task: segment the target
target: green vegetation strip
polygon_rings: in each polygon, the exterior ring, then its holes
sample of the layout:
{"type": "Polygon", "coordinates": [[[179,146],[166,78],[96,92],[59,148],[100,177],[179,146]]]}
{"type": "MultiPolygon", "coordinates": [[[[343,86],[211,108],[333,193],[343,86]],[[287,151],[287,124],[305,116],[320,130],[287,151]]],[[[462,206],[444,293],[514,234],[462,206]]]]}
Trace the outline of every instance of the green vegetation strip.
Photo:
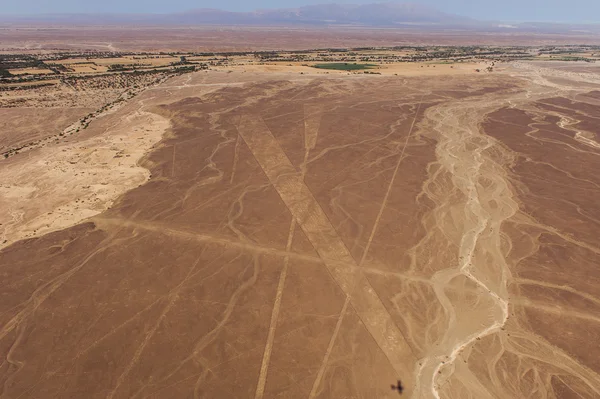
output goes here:
{"type": "Polygon", "coordinates": [[[374,64],[368,64],[346,63],[322,63],[313,65],[314,68],[334,70],[340,70],[349,71],[358,70],[371,69],[378,66],[374,64]]]}

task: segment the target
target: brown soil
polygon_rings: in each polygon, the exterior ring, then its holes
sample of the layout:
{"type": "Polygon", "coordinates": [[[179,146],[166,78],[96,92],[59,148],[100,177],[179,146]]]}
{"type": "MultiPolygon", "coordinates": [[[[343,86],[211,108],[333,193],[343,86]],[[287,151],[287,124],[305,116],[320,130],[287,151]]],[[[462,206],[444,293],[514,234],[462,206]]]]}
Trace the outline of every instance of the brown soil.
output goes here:
{"type": "Polygon", "coordinates": [[[69,126],[94,109],[88,108],[38,108],[20,107],[18,108],[8,108],[0,109],[0,152],[4,152],[10,148],[17,148],[27,144],[47,137],[56,135],[60,133],[69,126]]]}
{"type": "Polygon", "coordinates": [[[48,50],[145,51],[196,51],[201,52],[224,51],[239,51],[326,48],[384,47],[408,45],[515,45],[599,44],[599,38],[595,33],[576,32],[556,34],[541,34],[502,32],[477,32],[469,30],[448,30],[444,29],[423,31],[415,28],[400,28],[388,29],[384,28],[336,27],[327,28],[303,27],[274,27],[224,26],[216,28],[211,26],[191,27],[157,27],[79,26],[75,27],[61,26],[15,26],[4,29],[0,42],[0,49],[41,51],[48,50]]]}
{"type": "MultiPolygon", "coordinates": [[[[599,282],[594,267],[599,261],[596,195],[600,182],[593,174],[600,152],[593,126],[593,93],[583,89],[589,76],[564,89],[537,68],[509,70],[510,74],[458,74],[438,77],[370,76],[302,76],[298,74],[209,71],[179,77],[148,91],[104,119],[97,120],[68,147],[54,146],[10,158],[5,169],[14,171],[4,197],[8,207],[20,203],[39,219],[57,207],[44,199],[59,197],[54,190],[37,197],[27,190],[45,180],[64,185],[60,168],[41,177],[25,167],[64,154],[77,161],[69,173],[88,172],[84,163],[120,189],[98,202],[109,208],[72,227],[14,243],[0,251],[0,269],[5,280],[0,305],[0,348],[6,361],[0,365],[0,380],[6,397],[249,397],[262,398],[399,397],[389,386],[401,379],[406,397],[437,398],[587,397],[600,396],[600,366],[597,361],[599,282]],[[123,161],[115,155],[122,138],[133,169],[144,151],[151,150],[141,161],[141,181],[121,179],[109,169],[123,161]],[[106,156],[97,159],[79,147],[96,143],[106,156]],[[146,138],[147,128],[159,121],[166,124],[146,138]]],[[[61,187],[63,193],[77,193],[74,187],[61,187]]],[[[13,231],[27,225],[17,219],[13,231]]],[[[88,215],[75,215],[70,224],[88,215]]]]}

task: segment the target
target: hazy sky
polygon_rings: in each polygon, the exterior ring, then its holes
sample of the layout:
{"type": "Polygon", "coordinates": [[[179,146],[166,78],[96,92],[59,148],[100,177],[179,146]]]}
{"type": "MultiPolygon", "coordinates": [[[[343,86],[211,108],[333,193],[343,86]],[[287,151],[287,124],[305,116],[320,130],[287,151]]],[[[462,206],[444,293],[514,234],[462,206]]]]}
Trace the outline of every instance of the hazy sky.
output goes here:
{"type": "MultiPolygon", "coordinates": [[[[234,0],[29,0],[25,1],[11,0],[0,0],[0,14],[15,14],[79,12],[135,12],[158,13],[183,11],[196,8],[216,8],[234,11],[247,11],[259,8],[281,8],[294,7],[310,4],[334,3],[360,4],[376,2],[372,0],[234,0]]],[[[414,0],[409,2],[431,6],[443,11],[480,19],[514,21],[549,21],[572,22],[600,22],[600,0],[414,0]]]]}

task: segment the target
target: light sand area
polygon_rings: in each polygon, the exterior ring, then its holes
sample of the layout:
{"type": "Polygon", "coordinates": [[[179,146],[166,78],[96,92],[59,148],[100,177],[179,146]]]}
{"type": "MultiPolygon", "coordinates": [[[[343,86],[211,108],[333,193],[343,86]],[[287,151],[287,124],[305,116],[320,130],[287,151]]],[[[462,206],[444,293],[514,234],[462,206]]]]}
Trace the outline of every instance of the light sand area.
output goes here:
{"type": "Polygon", "coordinates": [[[442,75],[461,75],[478,73],[477,70],[483,73],[486,67],[490,66],[490,62],[476,62],[454,63],[417,62],[413,63],[398,63],[382,65],[377,71],[383,74],[395,74],[407,76],[419,76],[442,75]]]}
{"type": "MultiPolygon", "coordinates": [[[[481,62],[453,63],[447,64],[427,62],[416,62],[412,63],[404,62],[405,63],[382,64],[372,69],[366,70],[367,73],[375,73],[383,75],[416,76],[462,75],[471,74],[476,74],[478,69],[483,73],[490,64],[489,62],[481,62]]],[[[257,73],[295,73],[309,75],[339,75],[362,74],[366,71],[349,71],[320,69],[309,65],[318,64],[326,64],[326,62],[312,63],[308,64],[304,63],[292,62],[294,63],[277,63],[232,65],[213,68],[220,71],[250,72],[257,73]]]]}
{"type": "Polygon", "coordinates": [[[33,237],[74,225],[105,210],[117,197],[131,188],[143,184],[149,177],[149,172],[138,165],[138,161],[158,141],[169,127],[168,119],[145,110],[142,100],[134,110],[130,105],[110,118],[98,121],[95,131],[101,133],[49,146],[6,160],[0,169],[0,248],[21,239],[33,237]]]}
{"type": "Polygon", "coordinates": [[[94,63],[90,62],[91,63],[87,63],[81,64],[82,63],[74,64],[70,64],[68,67],[74,71],[72,72],[79,73],[104,73],[108,71],[108,67],[104,65],[98,65],[94,63]]]}
{"type": "MultiPolygon", "coordinates": [[[[0,161],[0,249],[22,239],[36,237],[72,226],[109,208],[113,201],[125,192],[146,182],[150,176],[148,170],[138,165],[140,160],[163,136],[170,126],[169,119],[149,111],[155,105],[183,98],[193,93],[197,95],[214,91],[230,84],[239,85],[245,80],[261,79],[255,74],[233,76],[227,73],[214,72],[209,75],[202,73],[174,77],[134,98],[121,108],[107,111],[104,116],[91,122],[88,129],[60,143],[55,143],[0,161]]],[[[22,121],[30,108],[5,110],[15,117],[21,113],[22,121]]],[[[19,125],[13,117],[9,125],[1,125],[0,137],[7,136],[6,127],[19,125]]]]}
{"type": "Polygon", "coordinates": [[[49,69],[33,68],[21,68],[17,69],[10,69],[9,72],[13,75],[34,74],[36,75],[41,74],[50,74],[54,73],[53,71],[49,69]]]}

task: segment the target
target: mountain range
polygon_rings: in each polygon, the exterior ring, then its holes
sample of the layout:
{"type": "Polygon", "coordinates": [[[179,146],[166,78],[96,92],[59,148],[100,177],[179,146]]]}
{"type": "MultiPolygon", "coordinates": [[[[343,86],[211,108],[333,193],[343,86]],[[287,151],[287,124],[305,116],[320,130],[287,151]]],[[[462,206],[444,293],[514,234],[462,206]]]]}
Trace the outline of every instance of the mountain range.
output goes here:
{"type": "Polygon", "coordinates": [[[435,29],[446,29],[450,28],[473,29],[543,32],[572,32],[577,31],[597,33],[600,29],[597,25],[571,25],[548,23],[529,23],[509,24],[496,21],[480,21],[458,15],[446,13],[422,5],[406,3],[374,3],[362,5],[332,4],[313,5],[295,8],[258,10],[250,12],[235,12],[212,9],[198,9],[180,13],[160,14],[47,14],[12,16],[0,15],[0,23],[9,24],[29,24],[94,25],[157,25],[182,26],[215,25],[298,26],[344,26],[367,27],[413,27],[435,29]]]}
{"type": "Polygon", "coordinates": [[[333,4],[313,5],[290,9],[259,10],[245,13],[224,11],[209,9],[196,10],[185,13],[167,15],[165,21],[173,23],[203,23],[208,24],[229,22],[243,24],[257,24],[261,25],[282,24],[335,25],[382,26],[390,26],[415,23],[422,24],[462,24],[475,22],[467,18],[441,12],[432,8],[414,4],[390,3],[375,3],[373,4],[359,5],[333,4]]]}

